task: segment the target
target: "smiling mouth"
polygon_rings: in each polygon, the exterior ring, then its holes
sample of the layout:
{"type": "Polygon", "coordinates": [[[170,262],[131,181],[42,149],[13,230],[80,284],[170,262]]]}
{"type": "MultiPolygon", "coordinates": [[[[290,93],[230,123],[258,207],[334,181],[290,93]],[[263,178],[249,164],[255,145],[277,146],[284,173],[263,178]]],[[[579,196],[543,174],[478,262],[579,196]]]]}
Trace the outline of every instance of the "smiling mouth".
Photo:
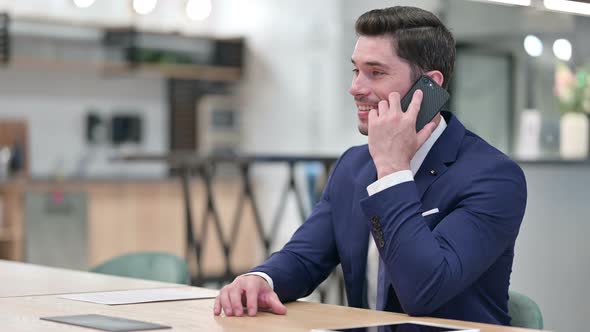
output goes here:
{"type": "Polygon", "coordinates": [[[371,110],[376,108],[376,106],[368,105],[357,105],[357,107],[358,111],[363,112],[367,112],[371,110]]]}

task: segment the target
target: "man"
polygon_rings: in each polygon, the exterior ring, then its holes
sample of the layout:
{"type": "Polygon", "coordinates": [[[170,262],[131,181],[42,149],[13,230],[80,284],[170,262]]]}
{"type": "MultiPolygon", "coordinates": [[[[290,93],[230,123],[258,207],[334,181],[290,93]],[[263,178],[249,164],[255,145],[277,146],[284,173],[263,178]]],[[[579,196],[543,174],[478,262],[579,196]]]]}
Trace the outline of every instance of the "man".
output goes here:
{"type": "Polygon", "coordinates": [[[221,291],[214,305],[214,314],[219,315],[223,309],[227,316],[255,315],[259,307],[280,314],[287,313],[283,302],[296,300],[309,294],[325,279],[338,263],[342,265],[349,305],[406,313],[506,325],[510,323],[507,306],[509,281],[513,259],[515,242],[526,206],[526,184],[522,171],[513,161],[469,131],[449,112],[441,112],[417,134],[414,127],[422,98],[421,90],[415,93],[407,112],[401,112],[400,99],[421,75],[427,75],[446,89],[452,73],[455,57],[455,43],[451,34],[435,15],[414,7],[393,7],[364,13],[356,22],[357,42],[352,56],[353,78],[350,90],[358,109],[359,131],[368,137],[368,145],[351,148],[342,155],[333,170],[321,199],[306,222],[298,229],[284,248],[248,274],[238,277],[221,291]]]}

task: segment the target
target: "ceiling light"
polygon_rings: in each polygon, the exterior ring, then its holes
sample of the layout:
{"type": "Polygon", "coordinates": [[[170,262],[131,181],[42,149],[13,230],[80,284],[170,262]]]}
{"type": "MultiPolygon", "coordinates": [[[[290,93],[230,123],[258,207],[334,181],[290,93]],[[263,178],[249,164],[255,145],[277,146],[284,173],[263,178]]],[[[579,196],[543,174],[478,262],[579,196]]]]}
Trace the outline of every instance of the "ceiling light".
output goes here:
{"type": "Polygon", "coordinates": [[[531,4],[531,0],[488,0],[486,1],[511,5],[526,6],[530,6],[531,4]]]}
{"type": "Polygon", "coordinates": [[[553,51],[555,56],[559,59],[564,61],[568,61],[571,59],[572,53],[572,46],[570,42],[566,39],[558,39],[554,42],[553,47],[553,51]]]}
{"type": "Polygon", "coordinates": [[[543,0],[544,7],[550,10],[566,12],[577,14],[590,15],[590,3],[585,3],[576,1],[558,0],[543,0]]]}
{"type": "Polygon", "coordinates": [[[95,1],[96,0],[73,0],[74,4],[79,8],[87,8],[91,6],[95,1]]]}
{"type": "Polygon", "coordinates": [[[543,46],[542,41],[537,37],[533,35],[527,35],[524,40],[524,47],[527,54],[533,57],[538,57],[542,54],[543,46]]]}
{"type": "Polygon", "coordinates": [[[133,6],[134,11],[138,14],[142,15],[146,15],[152,12],[155,8],[157,4],[157,0],[133,0],[132,6],[133,6]]]}
{"type": "Polygon", "coordinates": [[[201,21],[199,20],[204,20],[209,17],[212,9],[212,5],[211,0],[188,0],[186,4],[186,13],[188,17],[192,20],[201,21]]]}

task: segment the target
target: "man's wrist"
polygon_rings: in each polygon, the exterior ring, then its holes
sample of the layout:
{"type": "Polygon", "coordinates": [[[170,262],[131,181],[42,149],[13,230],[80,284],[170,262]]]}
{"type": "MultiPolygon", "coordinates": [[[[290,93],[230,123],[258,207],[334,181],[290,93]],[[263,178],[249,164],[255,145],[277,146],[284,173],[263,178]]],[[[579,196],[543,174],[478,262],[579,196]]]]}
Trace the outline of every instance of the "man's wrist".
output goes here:
{"type": "Polygon", "coordinates": [[[380,179],[391,174],[396,173],[401,171],[410,170],[410,163],[408,162],[409,163],[404,163],[397,165],[389,165],[385,166],[377,167],[377,171],[378,179],[380,179]]]}
{"type": "Polygon", "coordinates": [[[412,170],[403,170],[405,171],[400,171],[386,176],[374,182],[367,187],[367,191],[370,197],[371,196],[380,192],[387,189],[402,183],[412,181],[414,180],[412,170]]]}
{"type": "Polygon", "coordinates": [[[266,281],[272,290],[274,290],[274,283],[271,277],[267,274],[263,272],[250,272],[242,275],[240,276],[257,276],[261,278],[266,281]]]}

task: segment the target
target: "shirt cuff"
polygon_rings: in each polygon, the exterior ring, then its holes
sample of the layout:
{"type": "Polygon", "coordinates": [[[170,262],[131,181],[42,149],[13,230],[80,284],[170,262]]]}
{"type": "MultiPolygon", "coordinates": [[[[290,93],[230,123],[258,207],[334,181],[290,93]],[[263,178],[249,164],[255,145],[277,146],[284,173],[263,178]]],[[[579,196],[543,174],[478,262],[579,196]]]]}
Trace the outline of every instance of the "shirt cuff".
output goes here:
{"type": "Polygon", "coordinates": [[[263,272],[250,272],[242,275],[245,275],[243,276],[250,275],[255,275],[261,277],[266,280],[266,281],[274,292],[274,284],[272,279],[270,276],[263,272]]]}
{"type": "Polygon", "coordinates": [[[370,197],[371,196],[396,185],[406,182],[412,181],[414,180],[412,170],[403,170],[388,175],[374,182],[367,187],[367,191],[370,197]]]}

